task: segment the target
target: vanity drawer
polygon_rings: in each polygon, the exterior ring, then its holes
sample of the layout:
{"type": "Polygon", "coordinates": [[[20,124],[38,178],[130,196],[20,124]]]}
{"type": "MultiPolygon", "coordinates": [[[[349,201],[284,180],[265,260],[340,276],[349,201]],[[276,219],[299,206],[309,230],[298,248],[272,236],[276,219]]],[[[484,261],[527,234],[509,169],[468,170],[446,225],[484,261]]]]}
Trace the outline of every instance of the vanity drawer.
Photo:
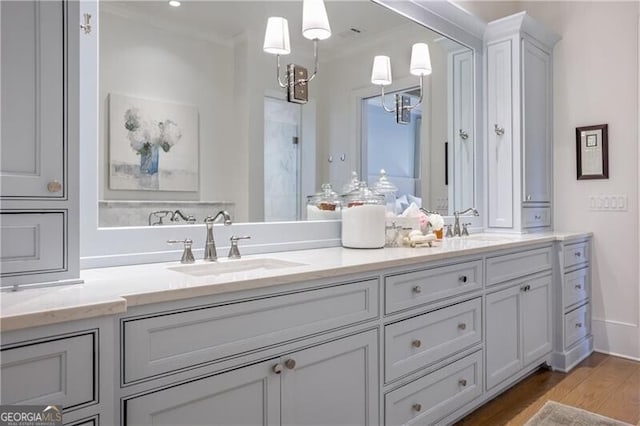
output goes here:
{"type": "Polygon", "coordinates": [[[535,273],[551,269],[552,267],[553,252],[551,247],[537,249],[524,251],[516,253],[505,255],[487,258],[487,285],[490,286],[518,278],[535,273]]]}
{"type": "Polygon", "coordinates": [[[123,346],[123,381],[128,383],[166,373],[269,346],[289,340],[378,317],[378,293],[379,283],[377,279],[363,281],[262,299],[135,319],[122,320],[123,346]]]}
{"type": "Polygon", "coordinates": [[[538,208],[523,208],[523,225],[525,228],[548,227],[551,223],[551,215],[550,208],[546,207],[540,207],[538,208]]]}
{"type": "Polygon", "coordinates": [[[19,213],[2,212],[0,216],[1,264],[1,276],[7,276],[30,273],[61,271],[65,269],[64,247],[65,233],[65,212],[19,213]]]}
{"type": "Polygon", "coordinates": [[[586,267],[569,273],[565,273],[564,282],[565,292],[564,290],[565,298],[565,308],[575,305],[586,300],[589,294],[589,282],[590,268],[586,267]]]}
{"type": "Polygon", "coordinates": [[[97,393],[95,376],[97,372],[95,355],[96,351],[96,334],[92,332],[75,336],[50,340],[2,350],[1,355],[1,404],[40,405],[62,405],[65,411],[87,404],[97,402],[97,393]]]}
{"type": "Polygon", "coordinates": [[[408,424],[431,425],[478,397],[482,394],[482,351],[479,351],[410,383],[385,395],[385,425],[401,425],[408,424]]]}
{"type": "Polygon", "coordinates": [[[568,245],[564,247],[564,267],[567,268],[577,265],[585,263],[588,261],[588,243],[584,242],[585,243],[580,243],[568,245]]]}
{"type": "Polygon", "coordinates": [[[565,330],[565,349],[569,348],[587,335],[590,329],[589,318],[589,304],[587,304],[571,312],[565,314],[564,324],[565,330]]]}
{"type": "Polygon", "coordinates": [[[413,371],[417,370],[449,356],[463,349],[480,342],[482,337],[481,316],[481,297],[454,305],[389,325],[385,326],[385,381],[389,382],[413,371]]]}
{"type": "Polygon", "coordinates": [[[483,261],[472,261],[449,266],[440,267],[413,272],[387,276],[385,280],[385,313],[388,314],[464,293],[482,288],[483,266],[483,261]]]}

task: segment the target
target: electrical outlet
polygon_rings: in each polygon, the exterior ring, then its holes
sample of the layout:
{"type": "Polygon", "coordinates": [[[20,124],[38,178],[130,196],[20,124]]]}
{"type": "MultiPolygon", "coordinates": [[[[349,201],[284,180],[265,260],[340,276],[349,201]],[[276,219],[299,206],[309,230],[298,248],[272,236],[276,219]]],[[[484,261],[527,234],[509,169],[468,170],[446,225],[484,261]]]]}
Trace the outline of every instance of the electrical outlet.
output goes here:
{"type": "Polygon", "coordinates": [[[615,211],[622,212],[627,211],[628,207],[628,199],[626,194],[608,194],[604,195],[589,195],[588,199],[589,211],[615,211]]]}

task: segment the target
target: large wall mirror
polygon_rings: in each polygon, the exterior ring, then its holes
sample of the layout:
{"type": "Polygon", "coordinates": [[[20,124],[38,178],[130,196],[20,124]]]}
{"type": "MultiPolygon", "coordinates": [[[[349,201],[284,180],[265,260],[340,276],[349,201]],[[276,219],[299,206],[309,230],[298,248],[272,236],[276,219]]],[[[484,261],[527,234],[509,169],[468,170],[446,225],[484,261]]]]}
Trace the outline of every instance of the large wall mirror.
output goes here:
{"type": "Polygon", "coordinates": [[[313,70],[313,43],[301,36],[302,1],[185,1],[177,8],[164,1],[99,2],[99,9],[98,156],[98,227],[120,227],[168,224],[202,223],[203,218],[221,209],[230,211],[235,222],[271,222],[306,220],[305,197],[318,191],[323,183],[330,183],[339,194],[355,170],[361,180],[375,181],[383,168],[405,200],[419,200],[425,208],[447,215],[478,203],[475,110],[477,88],[474,79],[477,52],[435,32],[382,5],[367,1],[325,1],[332,37],[319,42],[319,72],[309,85],[309,102],[304,105],[286,102],[286,93],[276,82],[276,57],[262,51],[267,17],[280,16],[288,18],[292,53],[281,58],[283,66],[293,62],[313,70]],[[410,123],[398,125],[395,115],[382,110],[379,87],[370,84],[372,61],[377,54],[391,57],[393,84],[387,87],[386,104],[392,105],[394,93],[404,93],[413,105],[418,101],[419,79],[408,72],[413,42],[428,43],[433,73],[424,78],[423,102],[411,112],[410,123]]]}

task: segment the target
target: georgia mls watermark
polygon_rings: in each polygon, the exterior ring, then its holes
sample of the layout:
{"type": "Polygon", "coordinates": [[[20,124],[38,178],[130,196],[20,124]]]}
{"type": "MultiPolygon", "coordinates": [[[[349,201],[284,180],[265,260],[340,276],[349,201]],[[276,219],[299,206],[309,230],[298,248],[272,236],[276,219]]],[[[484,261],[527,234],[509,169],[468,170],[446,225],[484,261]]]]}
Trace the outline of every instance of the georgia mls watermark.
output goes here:
{"type": "Polygon", "coordinates": [[[0,426],[62,426],[62,405],[0,405],[0,426]]]}

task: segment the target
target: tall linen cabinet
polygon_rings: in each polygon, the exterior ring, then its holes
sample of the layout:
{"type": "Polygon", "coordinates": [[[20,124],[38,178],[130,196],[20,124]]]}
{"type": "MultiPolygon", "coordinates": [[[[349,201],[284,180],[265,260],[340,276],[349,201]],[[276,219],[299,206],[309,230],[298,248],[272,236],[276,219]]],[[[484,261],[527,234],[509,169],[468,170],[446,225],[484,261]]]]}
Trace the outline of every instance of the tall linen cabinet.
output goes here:
{"type": "Polygon", "coordinates": [[[486,115],[487,119],[486,158],[487,206],[488,212],[487,227],[496,231],[515,232],[527,232],[552,229],[553,170],[552,151],[553,124],[552,91],[552,55],[553,47],[560,37],[525,13],[521,12],[489,23],[484,38],[486,49],[486,115]]]}

